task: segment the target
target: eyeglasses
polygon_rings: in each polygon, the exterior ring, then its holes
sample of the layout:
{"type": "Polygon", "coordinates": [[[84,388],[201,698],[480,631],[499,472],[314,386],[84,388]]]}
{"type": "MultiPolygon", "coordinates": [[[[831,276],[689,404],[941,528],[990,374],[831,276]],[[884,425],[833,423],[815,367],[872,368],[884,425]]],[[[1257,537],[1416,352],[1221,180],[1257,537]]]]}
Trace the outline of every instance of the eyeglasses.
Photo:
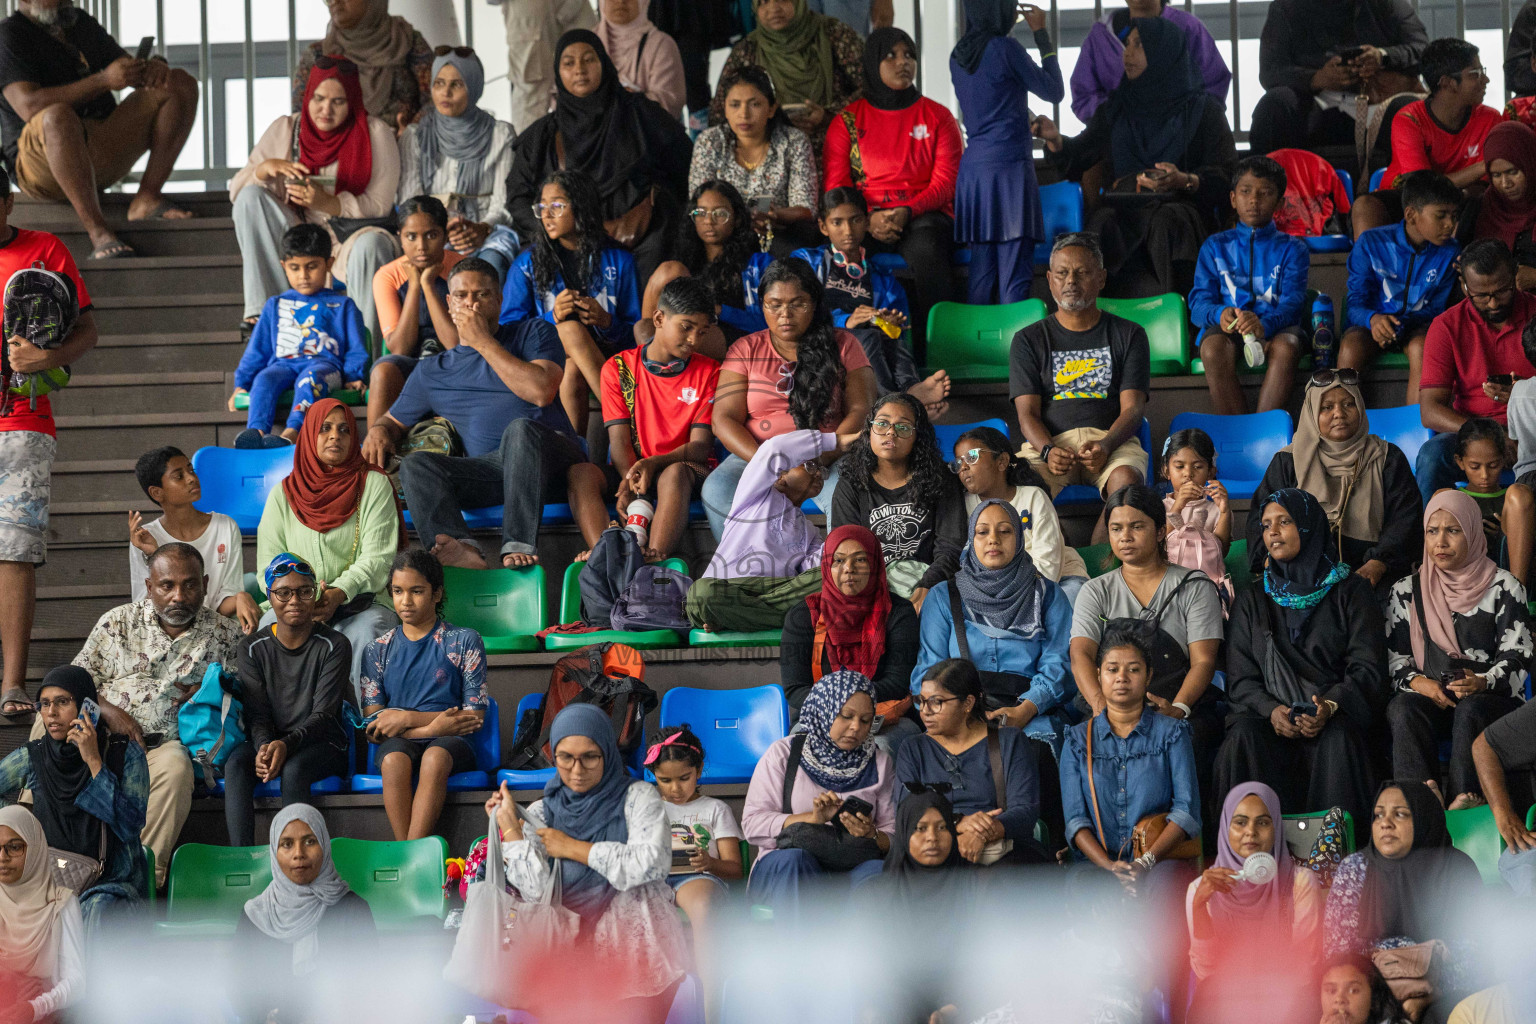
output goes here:
{"type": "Polygon", "coordinates": [[[870,428],[873,433],[883,435],[894,433],[898,437],[905,439],[914,435],[916,430],[914,425],[906,423],[896,423],[883,419],[875,419],[870,424],[870,428]]]}
{"type": "Polygon", "coordinates": [[[914,697],[914,705],[919,712],[926,711],[936,714],[942,713],[948,703],[957,701],[962,698],[952,697],[932,697],[926,698],[914,697]]]}
{"type": "Polygon", "coordinates": [[[977,447],[964,451],[955,459],[947,463],[949,469],[956,474],[960,473],[965,466],[973,466],[979,461],[983,454],[994,454],[989,450],[977,447]]]}
{"type": "Polygon", "coordinates": [[[718,207],[707,209],[701,207],[693,209],[689,213],[690,218],[697,220],[706,218],[718,224],[732,220],[733,212],[729,207],[718,207]]]}
{"type": "Polygon", "coordinates": [[[769,316],[777,316],[785,312],[802,315],[812,308],[810,299],[800,298],[788,302],[772,301],[763,304],[763,309],[769,316]]]}
{"type": "Polygon", "coordinates": [[[473,48],[468,46],[455,46],[441,45],[436,47],[433,51],[434,57],[442,57],[452,54],[462,58],[466,58],[475,56],[475,52],[473,48]]]}
{"type": "Polygon", "coordinates": [[[274,600],[285,604],[294,600],[308,601],[314,597],[316,588],[312,585],[293,588],[287,587],[269,590],[269,596],[274,600]]]}
{"type": "Polygon", "coordinates": [[[1460,72],[1458,77],[1463,77],[1470,74],[1479,77],[1487,77],[1487,69],[1483,66],[1474,67],[1466,69],[1460,72]]]}
{"type": "Polygon", "coordinates": [[[570,208],[570,204],[560,201],[556,201],[548,203],[541,202],[532,204],[531,208],[537,217],[542,218],[546,211],[557,217],[562,215],[570,208]]]}
{"type": "Polygon", "coordinates": [[[782,397],[788,397],[793,390],[794,376],[797,364],[788,362],[781,362],[779,369],[780,379],[775,388],[776,393],[782,397]]]}
{"type": "Polygon", "coordinates": [[[27,849],[27,845],[25,841],[19,839],[0,845],[0,855],[8,859],[14,859],[19,858],[25,855],[27,849]]]}
{"type": "Polygon", "coordinates": [[[343,74],[358,75],[358,66],[350,60],[342,57],[336,57],[329,55],[321,55],[315,59],[315,66],[323,70],[337,69],[343,74]]]}
{"type": "Polygon", "coordinates": [[[38,707],[40,711],[45,711],[51,708],[57,708],[62,711],[76,704],[75,698],[71,697],[62,697],[51,699],[43,699],[38,701],[38,707]]]}
{"type": "Polygon", "coordinates": [[[556,753],[555,760],[557,767],[569,770],[579,763],[584,770],[592,771],[601,768],[603,764],[603,756],[601,752],[593,751],[576,757],[568,753],[556,753]]]}
{"type": "Polygon", "coordinates": [[[1512,285],[1490,292],[1475,292],[1464,289],[1464,296],[1475,304],[1490,303],[1497,303],[1505,300],[1512,296],[1516,290],[1516,286],[1512,285]]]}
{"type": "Polygon", "coordinates": [[[1345,368],[1334,370],[1321,370],[1314,372],[1308,382],[1308,387],[1330,387],[1336,384],[1341,384],[1347,386],[1358,386],[1361,378],[1358,370],[1345,368]]]}

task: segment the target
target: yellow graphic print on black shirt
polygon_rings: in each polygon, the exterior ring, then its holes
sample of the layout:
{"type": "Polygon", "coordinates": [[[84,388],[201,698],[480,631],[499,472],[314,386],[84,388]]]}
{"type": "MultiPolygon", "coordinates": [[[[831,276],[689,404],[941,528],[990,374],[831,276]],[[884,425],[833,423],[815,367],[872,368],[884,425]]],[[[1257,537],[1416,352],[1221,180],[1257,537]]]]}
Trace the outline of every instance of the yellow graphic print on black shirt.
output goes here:
{"type": "Polygon", "coordinates": [[[1051,400],[1082,399],[1103,399],[1108,397],[1112,379],[1111,350],[1107,347],[1051,352],[1054,392],[1051,400]]]}

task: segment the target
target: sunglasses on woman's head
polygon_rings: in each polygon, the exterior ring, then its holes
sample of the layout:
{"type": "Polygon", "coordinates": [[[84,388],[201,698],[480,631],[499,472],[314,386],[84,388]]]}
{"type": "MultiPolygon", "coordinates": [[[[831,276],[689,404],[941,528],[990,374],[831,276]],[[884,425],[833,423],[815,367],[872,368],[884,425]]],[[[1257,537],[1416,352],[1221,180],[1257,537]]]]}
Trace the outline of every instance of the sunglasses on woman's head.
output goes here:
{"type": "Polygon", "coordinates": [[[455,46],[441,45],[436,47],[433,51],[434,57],[441,57],[452,54],[462,58],[466,58],[475,56],[475,52],[473,48],[468,46],[455,46]]]}
{"type": "Polygon", "coordinates": [[[1361,379],[1358,370],[1345,368],[1334,370],[1319,370],[1313,373],[1308,383],[1308,387],[1329,387],[1339,384],[1347,386],[1358,386],[1361,379]]]}
{"type": "Polygon", "coordinates": [[[349,59],[324,55],[315,58],[315,66],[323,70],[337,69],[346,74],[357,75],[358,71],[357,65],[349,59]]]}

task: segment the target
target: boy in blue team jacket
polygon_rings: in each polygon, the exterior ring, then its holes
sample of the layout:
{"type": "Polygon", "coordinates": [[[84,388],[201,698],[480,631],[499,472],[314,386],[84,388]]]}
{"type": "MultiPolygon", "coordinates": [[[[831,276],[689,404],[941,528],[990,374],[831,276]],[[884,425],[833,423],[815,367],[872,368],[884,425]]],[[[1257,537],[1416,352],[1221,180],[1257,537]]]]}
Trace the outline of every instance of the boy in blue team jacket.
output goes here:
{"type": "Polygon", "coordinates": [[[1433,319],[1446,310],[1455,279],[1454,268],[1460,248],[1454,238],[1458,209],[1464,198],[1462,191],[1440,172],[1424,170],[1402,176],[1400,190],[1405,210],[1403,222],[1371,229],[1358,236],[1348,262],[1347,317],[1337,366],[1361,371],[1381,351],[1403,351],[1409,359],[1409,372],[1405,404],[1417,405],[1424,340],[1433,319]]]}
{"type": "Polygon", "coordinates": [[[1235,371],[1239,351],[1249,367],[1267,366],[1257,408],[1261,412],[1285,406],[1303,346],[1301,326],[1309,266],[1309,251],[1301,240],[1278,230],[1273,219],[1288,184],[1281,164],[1266,156],[1252,156],[1237,163],[1230,200],[1238,216],[1238,226],[1210,237],[1202,244],[1189,301],[1191,318],[1200,335],[1199,349],[1214,411],[1225,416],[1249,411],[1235,371]]]}
{"type": "Polygon", "coordinates": [[[279,447],[293,443],[309,406],[343,386],[361,392],[368,368],[367,333],[361,313],[351,299],[326,287],[333,261],[330,234],[316,224],[300,224],[288,229],[283,236],[282,265],[291,289],[266,301],[235,374],[235,386],[228,408],[235,412],[237,395],[248,394],[248,427],[236,437],[235,448],[279,447]],[[294,401],[282,435],[270,434],[281,394],[292,388],[294,401]]]}

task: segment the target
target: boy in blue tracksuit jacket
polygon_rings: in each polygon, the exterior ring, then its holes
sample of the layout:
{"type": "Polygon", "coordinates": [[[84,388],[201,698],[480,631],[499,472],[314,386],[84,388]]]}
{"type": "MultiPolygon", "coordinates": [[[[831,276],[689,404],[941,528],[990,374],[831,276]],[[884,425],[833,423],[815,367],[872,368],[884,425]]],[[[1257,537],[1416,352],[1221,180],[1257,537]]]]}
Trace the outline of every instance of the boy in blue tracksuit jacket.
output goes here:
{"type": "Polygon", "coordinates": [[[1339,354],[1338,367],[1363,370],[1380,351],[1404,351],[1410,362],[1405,404],[1417,404],[1424,340],[1431,322],[1447,308],[1455,279],[1454,268],[1460,247],[1454,239],[1457,212],[1464,195],[1448,178],[1436,171],[1416,171],[1402,177],[1400,188],[1405,210],[1403,222],[1364,231],[1356,240],[1348,261],[1347,316],[1339,354]]]}
{"type": "Polygon", "coordinates": [[[1238,217],[1238,226],[1210,237],[1202,244],[1189,301],[1191,318],[1200,337],[1199,350],[1215,413],[1234,416],[1249,411],[1235,372],[1238,351],[1250,368],[1268,363],[1258,403],[1260,413],[1286,405],[1303,345],[1301,323],[1311,257],[1304,242],[1277,229],[1273,217],[1283,198],[1287,183],[1283,166],[1267,156],[1252,156],[1237,163],[1230,200],[1238,217]]]}
{"type": "Polygon", "coordinates": [[[228,406],[235,412],[237,395],[248,394],[248,427],[235,438],[236,448],[276,447],[292,443],[310,405],[342,387],[361,392],[369,364],[366,329],[359,309],[349,297],[326,287],[333,261],[330,234],[315,224],[298,224],[283,234],[282,264],[291,288],[266,302],[235,373],[235,387],[228,406]],[[270,434],[280,396],[291,388],[294,394],[292,408],[281,435],[270,434]]]}

